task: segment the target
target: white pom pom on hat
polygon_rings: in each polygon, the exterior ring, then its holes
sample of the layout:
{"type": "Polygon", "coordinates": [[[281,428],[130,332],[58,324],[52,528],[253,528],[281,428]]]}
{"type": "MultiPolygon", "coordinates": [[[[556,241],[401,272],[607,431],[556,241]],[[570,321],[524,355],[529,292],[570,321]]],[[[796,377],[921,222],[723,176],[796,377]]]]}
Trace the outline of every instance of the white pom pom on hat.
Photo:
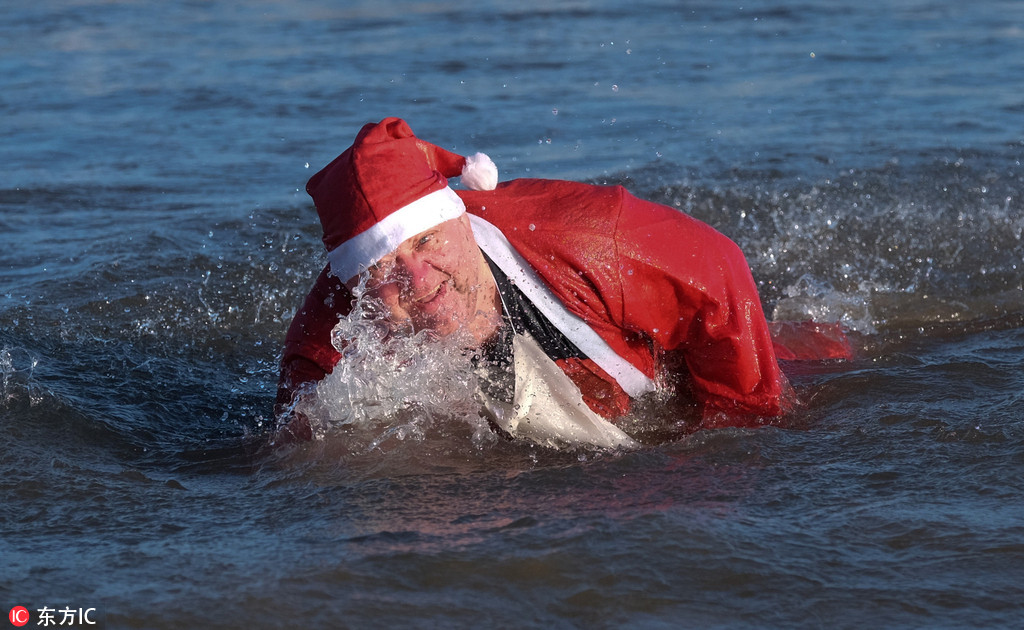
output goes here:
{"type": "Polygon", "coordinates": [[[467,157],[460,178],[463,185],[472,190],[481,191],[495,190],[498,182],[498,171],[496,166],[489,156],[483,153],[477,153],[471,156],[467,157]]]}
{"type": "Polygon", "coordinates": [[[323,237],[332,274],[346,281],[394,250],[406,239],[465,213],[465,204],[448,185],[447,178],[460,176],[463,185],[471,190],[484,191],[495,190],[498,180],[497,168],[489,157],[480,152],[467,158],[417,138],[404,120],[394,117],[365,125],[349,148],[309,180],[306,189],[315,202],[323,229],[323,237]]]}

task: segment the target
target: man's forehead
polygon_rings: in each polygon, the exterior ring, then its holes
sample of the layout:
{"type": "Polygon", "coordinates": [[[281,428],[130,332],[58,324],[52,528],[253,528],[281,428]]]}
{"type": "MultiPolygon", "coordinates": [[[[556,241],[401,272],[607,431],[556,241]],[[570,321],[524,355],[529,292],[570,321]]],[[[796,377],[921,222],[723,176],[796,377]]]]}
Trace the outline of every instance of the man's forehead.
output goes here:
{"type": "Polygon", "coordinates": [[[406,249],[412,249],[425,237],[432,234],[442,234],[445,236],[454,235],[460,232],[468,232],[472,238],[472,231],[469,222],[465,219],[466,215],[460,217],[442,222],[428,229],[411,236],[400,243],[399,246],[378,260],[383,260],[390,257],[393,258],[398,251],[406,249]]]}
{"type": "Polygon", "coordinates": [[[344,283],[350,290],[357,285],[360,277],[367,272],[372,272],[388,265],[393,262],[398,252],[407,249],[413,249],[424,237],[433,234],[453,235],[461,231],[466,231],[472,240],[472,228],[465,213],[459,217],[447,220],[409,237],[404,240],[393,250],[373,261],[359,273],[344,283]]]}

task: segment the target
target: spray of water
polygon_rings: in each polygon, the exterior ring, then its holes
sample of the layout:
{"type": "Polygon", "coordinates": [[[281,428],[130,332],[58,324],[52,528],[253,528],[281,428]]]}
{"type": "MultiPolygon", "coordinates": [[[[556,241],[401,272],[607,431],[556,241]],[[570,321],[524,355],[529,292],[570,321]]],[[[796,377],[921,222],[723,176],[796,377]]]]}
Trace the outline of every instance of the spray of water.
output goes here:
{"type": "Polygon", "coordinates": [[[42,391],[34,381],[33,375],[39,361],[36,357],[30,356],[25,351],[4,346],[0,350],[0,403],[7,404],[27,393],[29,402],[34,405],[43,401],[42,391]],[[26,367],[19,367],[19,363],[23,364],[26,367]]]}
{"type": "Polygon", "coordinates": [[[471,435],[472,443],[478,446],[496,439],[482,415],[478,394],[480,378],[471,353],[458,335],[438,339],[428,331],[395,330],[385,317],[382,305],[365,292],[365,277],[353,291],[355,301],[350,315],[342,318],[332,332],[332,343],[343,354],[334,371],[319,383],[314,392],[300,398],[295,410],[309,418],[315,437],[320,438],[343,433],[353,452],[374,450],[391,440],[424,440],[434,436],[471,435]]]}

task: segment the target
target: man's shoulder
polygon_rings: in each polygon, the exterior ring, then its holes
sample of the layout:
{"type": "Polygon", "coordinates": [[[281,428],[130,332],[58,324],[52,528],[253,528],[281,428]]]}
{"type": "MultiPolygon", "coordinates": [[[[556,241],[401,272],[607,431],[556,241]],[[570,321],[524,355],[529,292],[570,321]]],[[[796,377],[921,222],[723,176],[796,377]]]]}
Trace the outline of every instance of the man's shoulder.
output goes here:
{"type": "Polygon", "coordinates": [[[620,187],[589,184],[561,180],[518,179],[500,184],[494,191],[458,191],[470,213],[478,216],[493,224],[507,235],[569,231],[607,234],[617,221],[627,192],[620,187]]]}
{"type": "Polygon", "coordinates": [[[507,197],[515,199],[566,199],[575,198],[611,200],[627,192],[621,185],[604,185],[566,180],[533,178],[520,178],[499,183],[493,191],[456,190],[456,193],[465,200],[474,201],[478,198],[497,197],[507,197]]]}
{"type": "Polygon", "coordinates": [[[295,358],[300,358],[313,361],[328,373],[339,355],[331,343],[331,332],[341,316],[347,314],[351,307],[351,295],[341,282],[329,273],[329,268],[325,268],[320,274],[300,308],[296,313],[287,333],[283,357],[283,364],[295,358]]]}

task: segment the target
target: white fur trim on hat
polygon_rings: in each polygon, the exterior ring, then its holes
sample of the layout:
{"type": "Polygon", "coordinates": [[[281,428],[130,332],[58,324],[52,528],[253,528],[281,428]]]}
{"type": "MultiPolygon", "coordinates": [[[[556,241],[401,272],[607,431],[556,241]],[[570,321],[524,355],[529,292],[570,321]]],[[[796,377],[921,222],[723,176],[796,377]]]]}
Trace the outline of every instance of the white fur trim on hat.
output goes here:
{"type": "Polygon", "coordinates": [[[347,281],[395,250],[405,240],[449,220],[457,218],[465,213],[465,204],[451,188],[446,187],[418,199],[388,215],[370,228],[346,241],[328,253],[331,273],[342,281],[347,281]]]}
{"type": "Polygon", "coordinates": [[[483,191],[495,189],[498,181],[498,171],[496,166],[489,156],[483,153],[477,153],[471,156],[467,157],[460,178],[463,185],[472,190],[483,191]]]}

